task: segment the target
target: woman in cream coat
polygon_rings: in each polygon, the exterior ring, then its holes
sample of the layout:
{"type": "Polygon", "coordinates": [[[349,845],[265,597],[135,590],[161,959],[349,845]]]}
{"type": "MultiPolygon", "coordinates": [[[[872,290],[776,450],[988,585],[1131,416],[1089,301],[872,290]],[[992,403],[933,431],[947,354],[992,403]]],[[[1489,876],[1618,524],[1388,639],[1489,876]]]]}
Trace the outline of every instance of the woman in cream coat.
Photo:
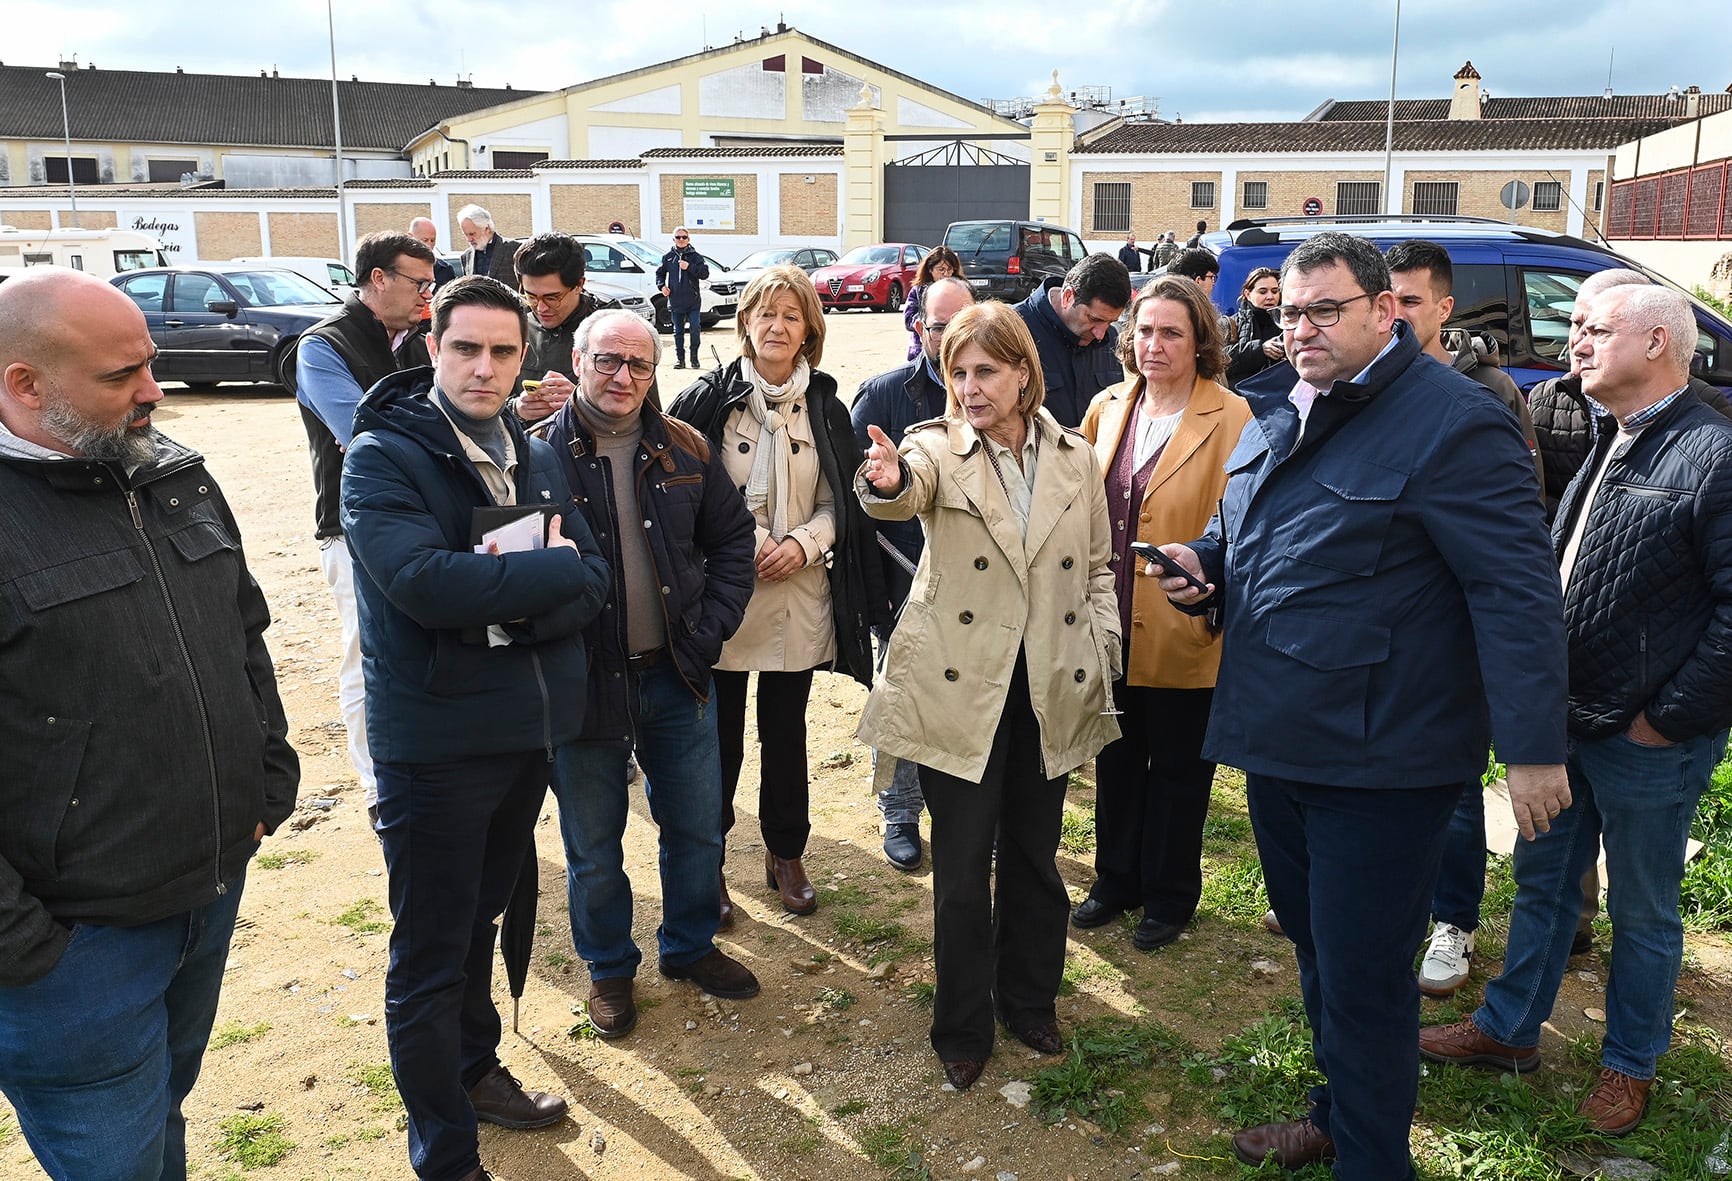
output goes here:
{"type": "Polygon", "coordinates": [[[1107,509],[1099,464],[1084,438],[1063,428],[1041,406],[1044,390],[1038,353],[1020,317],[1006,304],[986,303],[964,310],[946,326],[941,357],[950,407],[945,418],[909,428],[899,454],[877,426],[855,487],[869,514],[886,520],[920,516],[928,541],[879,680],[862,714],[858,737],[882,752],[917,762],[932,823],[937,979],[931,1038],[949,1081],[960,1090],[973,1084],[991,1053],[997,1015],[1022,1042],[1047,1055],[1063,1052],[1054,1009],[1063,966],[1067,896],[1055,862],[1067,775],[1117,735],[1108,692],[1121,654],[1107,509]]]}

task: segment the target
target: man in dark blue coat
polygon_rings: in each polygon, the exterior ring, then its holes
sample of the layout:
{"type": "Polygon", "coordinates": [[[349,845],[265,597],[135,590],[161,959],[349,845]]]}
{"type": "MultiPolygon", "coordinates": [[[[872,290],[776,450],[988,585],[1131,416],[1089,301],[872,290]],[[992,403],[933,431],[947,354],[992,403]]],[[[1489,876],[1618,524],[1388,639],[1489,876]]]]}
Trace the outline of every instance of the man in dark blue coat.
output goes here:
{"type": "Polygon", "coordinates": [[[691,368],[701,368],[699,353],[702,320],[701,311],[702,284],[710,275],[709,267],[703,256],[691,245],[688,230],[682,226],[674,230],[672,247],[663,257],[656,273],[656,282],[666,300],[675,338],[676,368],[685,368],[687,363],[686,335],[689,330],[691,368]]]}
{"type": "Polygon", "coordinates": [[[1313,1090],[1308,1118],[1251,1128],[1234,1136],[1234,1154],[1252,1165],[1271,1155],[1286,1169],[1334,1158],[1341,1181],[1412,1178],[1409,1137],[1418,1081],[1418,991],[1411,958],[1425,927],[1448,820],[1465,783],[1481,775],[1489,742],[1508,765],[1514,816],[1525,838],[1544,830],[1571,798],[1563,769],[1566,672],[1561,600],[1530,456],[1512,414],[1467,378],[1422,353],[1408,326],[1397,322],[1388,268],[1374,244],[1342,233],[1323,233],[1296,248],[1283,266],[1280,321],[1292,369],[1272,368],[1240,387],[1254,414],[1231,458],[1223,512],[1200,541],[1163,548],[1210,586],[1207,595],[1163,577],[1168,596],[1194,613],[1218,607],[1225,631],[1222,666],[1205,747],[1205,757],[1246,770],[1249,807],[1273,909],[1296,951],[1316,1062],[1327,1081],[1313,1090]]]}
{"type": "Polygon", "coordinates": [[[393,1073],[407,1113],[410,1161],[421,1179],[476,1181],[487,1176],[479,1161],[476,1119],[514,1128],[540,1127],[564,1117],[565,1100],[522,1088],[496,1057],[501,1025],[489,991],[494,925],[532,848],[534,823],[545,795],[556,745],[575,737],[583,717],[587,668],[581,630],[597,615],[608,584],[608,568],[572,499],[551,447],[526,437],[514,416],[501,414],[518,375],[527,331],[523,305],[508,287],[486,276],[465,276],[445,286],[434,301],[430,349],[434,367],[400,371],[373,387],[358,411],[342,478],[342,524],[354,557],[369,735],[379,786],[378,829],[386,859],[393,926],[386,983],[386,1021],[393,1073]],[[552,518],[527,544],[487,536],[509,507],[552,518]]]}
{"type": "Polygon", "coordinates": [[[1110,255],[1094,254],[1073,266],[1063,279],[1048,279],[1014,307],[1030,330],[1040,356],[1046,392],[1044,406],[1064,426],[1076,429],[1096,393],[1125,379],[1124,368],[1118,357],[1116,321],[1130,304],[1133,294],[1126,266],[1110,255]]]}
{"type": "Polygon", "coordinates": [[[643,319],[625,310],[599,311],[578,325],[573,344],[579,389],[550,419],[547,433],[592,533],[599,539],[614,575],[598,619],[587,633],[592,656],[589,709],[580,737],[559,747],[554,781],[567,857],[568,908],[575,947],[592,974],[587,1018],[601,1038],[623,1038],[637,1023],[633,981],[642,956],[632,936],[633,889],[624,867],[623,839],[629,811],[627,758],[635,745],[645,777],[645,796],[659,830],[662,922],[656,931],[661,975],[692,981],[712,995],[738,999],[756,995],[760,985],[750,971],[714,946],[715,932],[733,919],[721,882],[723,780],[711,672],[725,642],[741,622],[755,582],[753,518],[704,435],[657,410],[647,399],[660,353],[660,338],[643,319]]]}

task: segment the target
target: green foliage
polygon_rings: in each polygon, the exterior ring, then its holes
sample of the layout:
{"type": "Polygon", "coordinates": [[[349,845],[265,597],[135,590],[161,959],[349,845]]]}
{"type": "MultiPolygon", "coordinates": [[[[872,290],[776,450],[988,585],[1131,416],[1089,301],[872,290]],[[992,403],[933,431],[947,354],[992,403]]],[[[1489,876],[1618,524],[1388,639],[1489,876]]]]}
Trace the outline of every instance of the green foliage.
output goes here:
{"type": "Polygon", "coordinates": [[[213,1050],[219,1050],[233,1045],[247,1043],[261,1036],[271,1028],[268,1022],[247,1026],[231,1021],[212,1033],[208,1047],[213,1050]]]}
{"type": "Polygon", "coordinates": [[[864,1112],[868,1106],[863,1100],[851,1099],[845,1101],[830,1110],[831,1116],[838,1119],[846,1118],[864,1112]]]}
{"type": "Polygon", "coordinates": [[[856,1000],[853,994],[842,988],[826,987],[817,994],[816,1001],[833,1011],[839,1012],[844,1011],[852,1006],[856,1000]]]}
{"type": "Polygon", "coordinates": [[[1114,1133],[1146,1112],[1139,1100],[1150,1084],[1149,1068],[1163,1057],[1176,1061],[1190,1049],[1180,1036],[1157,1021],[1130,1022],[1117,1018],[1100,1018],[1074,1026],[1064,1061],[1040,1071],[1035,1077],[1031,1096],[1037,1112],[1050,1123],[1071,1115],[1080,1116],[1114,1133]]]}
{"type": "Polygon", "coordinates": [[[253,863],[256,867],[267,870],[279,870],[290,866],[307,865],[318,859],[320,851],[312,849],[294,849],[267,853],[261,853],[255,857],[253,863]]]}
{"type": "Polygon", "coordinates": [[[1251,836],[1251,825],[1248,817],[1240,814],[1226,813],[1212,813],[1206,818],[1203,829],[1203,846],[1205,853],[1217,856],[1228,852],[1251,836]]]}
{"type": "Polygon", "coordinates": [[[335,924],[347,927],[358,934],[372,934],[390,930],[390,921],[373,918],[384,910],[379,903],[372,899],[361,899],[332,920],[335,924]]]}
{"type": "Polygon", "coordinates": [[[1096,841],[1095,806],[1089,802],[1073,805],[1067,802],[1063,808],[1060,835],[1060,847],[1073,854],[1084,854],[1094,850],[1096,841]]]}
{"type": "Polygon", "coordinates": [[[1732,756],[1718,766],[1699,805],[1691,834],[1706,846],[1687,867],[1681,890],[1681,911],[1687,930],[1732,930],[1732,756]]]}
{"type": "Polygon", "coordinates": [[[912,1146],[910,1133],[905,1124],[899,1122],[874,1125],[862,1131],[859,1137],[859,1145],[871,1163],[882,1168],[892,1168],[904,1163],[912,1146]]]}
{"type": "Polygon", "coordinates": [[[1311,1054],[1311,1032],[1300,1000],[1287,997],[1273,1011],[1239,1033],[1223,1038],[1219,1057],[1194,1057],[1186,1061],[1187,1078],[1195,1085],[1212,1085],[1224,1120],[1239,1128],[1292,1117],[1292,1113],[1306,1110],[1309,1089],[1322,1081],[1311,1054]],[[1214,1082],[1216,1071],[1225,1072],[1218,1082],[1214,1082]]]}
{"type": "Polygon", "coordinates": [[[1715,310],[1725,317],[1732,318],[1732,309],[1727,302],[1716,297],[1700,286],[1694,286],[1691,293],[1699,300],[1715,310]]]}
{"type": "Polygon", "coordinates": [[[277,1164],[296,1147],[283,1133],[284,1119],[278,1114],[242,1114],[228,1117],[219,1124],[220,1135],[215,1146],[219,1155],[238,1164],[245,1171],[277,1164]]]}
{"type": "Polygon", "coordinates": [[[366,1090],[376,1101],[376,1108],[382,1112],[401,1108],[401,1102],[388,1061],[368,1064],[354,1064],[351,1069],[350,1081],[366,1090]]]}
{"type": "Polygon", "coordinates": [[[935,992],[935,984],[928,981],[917,981],[912,983],[904,990],[909,999],[922,1008],[930,1010],[934,1004],[935,992]]]}
{"type": "Polygon", "coordinates": [[[1269,906],[1268,899],[1260,864],[1253,849],[1219,860],[1211,860],[1206,867],[1200,907],[1225,918],[1246,919],[1260,919],[1269,906]]]}

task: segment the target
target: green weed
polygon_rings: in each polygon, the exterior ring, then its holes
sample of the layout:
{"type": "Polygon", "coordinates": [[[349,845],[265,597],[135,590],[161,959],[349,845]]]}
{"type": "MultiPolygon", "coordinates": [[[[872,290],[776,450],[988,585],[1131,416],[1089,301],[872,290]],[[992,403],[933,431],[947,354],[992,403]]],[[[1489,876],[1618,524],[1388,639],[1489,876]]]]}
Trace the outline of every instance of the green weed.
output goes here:
{"type": "Polygon", "coordinates": [[[389,930],[391,923],[387,920],[373,918],[384,909],[376,900],[362,898],[332,920],[335,924],[347,927],[358,934],[372,934],[389,930]]]}
{"type": "Polygon", "coordinates": [[[1211,911],[1220,917],[1246,920],[1260,919],[1269,905],[1260,864],[1254,852],[1247,851],[1219,861],[1211,860],[1205,870],[1200,908],[1211,911]]]}
{"type": "Polygon", "coordinates": [[[310,864],[320,856],[320,851],[311,849],[297,849],[286,851],[275,851],[268,853],[261,853],[254,858],[254,865],[264,870],[279,870],[290,866],[310,864]]]}
{"type": "Polygon", "coordinates": [[[1096,842],[1095,806],[1089,802],[1074,805],[1067,802],[1064,806],[1061,819],[1060,846],[1069,853],[1084,854],[1094,850],[1096,842]]]}
{"type": "Polygon", "coordinates": [[[261,1036],[271,1028],[267,1022],[251,1026],[247,1026],[231,1021],[212,1033],[209,1043],[209,1049],[218,1050],[230,1046],[250,1042],[261,1036]]]}
{"type": "Polygon", "coordinates": [[[1180,1036],[1157,1021],[1131,1023],[1118,1018],[1103,1018],[1081,1023],[1073,1029],[1065,1060],[1036,1074],[1031,1094],[1036,1111],[1050,1123],[1074,1114],[1116,1133],[1145,1111],[1139,1100],[1150,1084],[1149,1068],[1163,1057],[1176,1060],[1190,1049],[1180,1036]]]}
{"type": "Polygon", "coordinates": [[[867,1109],[867,1105],[864,1101],[857,1099],[849,1099],[831,1109],[831,1116],[838,1119],[846,1118],[863,1112],[867,1109]]]}
{"type": "Polygon", "coordinates": [[[852,1007],[856,1000],[853,994],[844,989],[833,987],[826,987],[817,994],[816,1001],[833,1011],[840,1012],[852,1007]]]}
{"type": "Polygon", "coordinates": [[[240,1165],[244,1171],[276,1165],[296,1147],[283,1133],[284,1119],[278,1114],[259,1115],[242,1113],[229,1117],[219,1124],[220,1136],[215,1146],[219,1155],[240,1165]]]}

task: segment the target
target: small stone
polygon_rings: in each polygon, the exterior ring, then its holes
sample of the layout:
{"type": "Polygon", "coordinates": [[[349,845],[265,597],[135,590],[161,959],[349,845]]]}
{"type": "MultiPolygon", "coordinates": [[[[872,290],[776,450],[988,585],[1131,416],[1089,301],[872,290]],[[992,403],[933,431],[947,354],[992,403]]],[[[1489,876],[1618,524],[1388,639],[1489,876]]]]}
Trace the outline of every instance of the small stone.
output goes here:
{"type": "Polygon", "coordinates": [[[1280,969],[1279,965],[1268,959],[1258,959],[1252,961],[1250,966],[1253,971],[1264,975],[1274,975],[1279,973],[1280,969]]]}
{"type": "Polygon", "coordinates": [[[788,1099],[790,1092],[785,1088],[778,1088],[775,1092],[775,1098],[779,1100],[784,1100],[788,1099]]]}
{"type": "Polygon", "coordinates": [[[996,1175],[996,1181],[1018,1181],[1018,1174],[1005,1170],[999,1171],[996,1175]]]}
{"type": "Polygon", "coordinates": [[[355,1024],[376,1025],[376,1018],[373,1014],[349,1014],[348,1019],[355,1024]]]}
{"type": "Polygon", "coordinates": [[[1587,983],[1594,984],[1599,982],[1599,978],[1596,972],[1589,970],[1580,970],[1576,974],[1579,979],[1587,983]]]}
{"type": "Polygon", "coordinates": [[[1225,1080],[1228,1072],[1223,1067],[1216,1067],[1211,1069],[1211,1073],[1212,1077],[1215,1082],[1221,1082],[1225,1080]]]}
{"type": "Polygon", "coordinates": [[[300,1084],[303,1090],[308,1090],[312,1089],[317,1085],[318,1077],[316,1074],[309,1074],[301,1079],[300,1084]]]}
{"type": "Polygon", "coordinates": [[[342,976],[351,981],[359,980],[360,974],[355,970],[351,968],[349,969],[344,969],[341,973],[342,976]]]}
{"type": "Polygon", "coordinates": [[[709,1084],[704,1086],[702,1094],[708,1098],[714,1098],[719,1097],[722,1093],[722,1089],[719,1085],[713,1084],[709,1084]]]}
{"type": "Polygon", "coordinates": [[[885,961],[876,965],[867,972],[866,979],[873,981],[883,981],[892,975],[895,970],[895,964],[889,961],[885,961]]]}
{"type": "Polygon", "coordinates": [[[1180,1161],[1174,1160],[1163,1164],[1149,1167],[1146,1172],[1156,1175],[1169,1175],[1176,1174],[1180,1171],[1181,1165],[1180,1161]]]}
{"type": "Polygon", "coordinates": [[[367,876],[376,876],[374,877],[382,876],[383,871],[379,869],[375,868],[373,869],[369,869],[365,871],[367,876]]]}
{"type": "Polygon", "coordinates": [[[1031,1100],[1031,1085],[1025,1081],[1016,1080],[1004,1084],[999,1091],[1002,1097],[1011,1105],[1018,1108],[1025,1108],[1031,1100]]]}
{"type": "Polygon", "coordinates": [[[1607,1019],[1607,1014],[1603,1009],[1595,1007],[1588,1007],[1583,1010],[1583,1013],[1586,1018],[1597,1023],[1605,1023],[1607,1019]]]}
{"type": "Polygon", "coordinates": [[[695,1031],[698,1027],[698,1023],[694,1020],[687,1019],[684,1024],[684,1028],[688,1031],[695,1031]]]}
{"type": "Polygon", "coordinates": [[[592,1130],[591,1142],[593,1150],[598,1155],[604,1152],[607,1146],[607,1141],[601,1129],[598,1127],[592,1130]]]}
{"type": "Polygon", "coordinates": [[[1143,1135],[1150,1138],[1164,1134],[1166,1130],[1163,1124],[1157,1123],[1152,1123],[1143,1130],[1143,1135]]]}
{"type": "Polygon", "coordinates": [[[792,963],[792,967],[795,972],[808,975],[818,973],[824,965],[810,960],[797,960],[792,963]]]}
{"type": "Polygon", "coordinates": [[[986,1161],[986,1157],[977,1155],[960,1166],[960,1171],[964,1173],[974,1173],[978,1172],[985,1167],[986,1161]]]}
{"type": "Polygon", "coordinates": [[[791,1067],[790,1074],[798,1076],[813,1074],[814,1067],[811,1062],[802,1062],[791,1067]]]}

